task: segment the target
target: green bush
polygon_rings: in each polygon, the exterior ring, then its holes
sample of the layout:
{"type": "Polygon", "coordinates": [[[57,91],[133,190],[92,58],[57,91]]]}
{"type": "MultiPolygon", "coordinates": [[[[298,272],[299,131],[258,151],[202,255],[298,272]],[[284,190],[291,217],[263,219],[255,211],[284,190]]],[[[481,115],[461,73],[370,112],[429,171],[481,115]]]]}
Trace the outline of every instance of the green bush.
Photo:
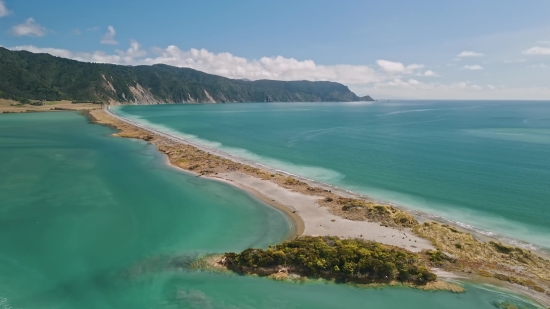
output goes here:
{"type": "Polygon", "coordinates": [[[506,246],[500,243],[495,243],[497,242],[490,241],[490,243],[497,251],[501,253],[508,254],[514,251],[515,249],[516,248],[506,246]]]}
{"type": "Polygon", "coordinates": [[[291,267],[293,271],[301,274],[325,277],[343,276],[349,278],[366,278],[385,281],[397,280],[405,282],[425,283],[436,280],[437,276],[419,264],[417,255],[404,250],[385,246],[375,242],[368,242],[357,239],[340,239],[336,237],[313,237],[308,236],[285,242],[279,245],[273,246],[266,250],[260,249],[247,249],[239,254],[233,253],[225,253],[226,264],[231,268],[246,268],[250,269],[279,267],[277,266],[291,267]]]}

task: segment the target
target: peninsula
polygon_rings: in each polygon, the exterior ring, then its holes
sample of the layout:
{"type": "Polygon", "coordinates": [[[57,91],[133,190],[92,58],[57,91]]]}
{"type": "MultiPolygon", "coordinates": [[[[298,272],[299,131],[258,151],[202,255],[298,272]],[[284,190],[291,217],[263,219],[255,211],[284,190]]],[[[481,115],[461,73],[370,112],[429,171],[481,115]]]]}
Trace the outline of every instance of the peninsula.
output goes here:
{"type": "Polygon", "coordinates": [[[546,306],[550,306],[550,259],[546,256],[516,247],[505,245],[493,239],[476,237],[459,227],[431,221],[421,222],[407,211],[332,188],[328,188],[266,168],[260,168],[234,157],[141,125],[114,114],[108,108],[87,112],[93,122],[110,126],[120,130],[114,136],[142,139],[154,145],[162,152],[166,154],[170,164],[200,176],[230,183],[250,192],[266,203],[283,211],[295,222],[295,233],[298,238],[266,250],[255,250],[238,253],[227,253],[211,262],[217,267],[223,267],[241,273],[280,277],[280,272],[358,283],[391,283],[395,281],[419,288],[459,291],[456,285],[446,285],[446,281],[436,281],[436,275],[443,277],[458,277],[505,286],[534,299],[546,306]],[[363,253],[381,262],[394,254],[411,257],[410,263],[386,265],[381,263],[375,271],[374,264],[364,264],[360,257],[363,253]],[[354,264],[348,264],[349,273],[345,273],[346,264],[337,259],[330,262],[323,254],[340,250],[343,246],[352,252],[356,249],[354,264]],[[307,243],[306,247],[315,249],[308,253],[313,260],[297,260],[290,249],[297,243],[307,243]],[[385,266],[390,275],[381,275],[385,266]],[[384,254],[373,255],[372,251],[384,254]]]}

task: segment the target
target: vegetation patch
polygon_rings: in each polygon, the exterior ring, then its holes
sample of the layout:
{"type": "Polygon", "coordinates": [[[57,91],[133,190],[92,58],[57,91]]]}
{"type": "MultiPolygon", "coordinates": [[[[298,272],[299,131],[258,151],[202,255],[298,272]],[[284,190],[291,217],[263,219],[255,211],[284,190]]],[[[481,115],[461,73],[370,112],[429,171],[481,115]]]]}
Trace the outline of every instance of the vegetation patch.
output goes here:
{"type": "Polygon", "coordinates": [[[437,280],[437,276],[428,270],[419,259],[418,255],[399,248],[387,246],[374,242],[370,242],[357,239],[340,239],[336,237],[317,237],[305,236],[273,246],[266,250],[260,249],[248,249],[240,253],[227,253],[223,256],[222,263],[228,268],[239,273],[269,276],[278,273],[291,273],[314,278],[334,279],[340,282],[348,282],[365,284],[372,283],[389,283],[395,281],[418,285],[423,285],[437,280]]]}
{"type": "Polygon", "coordinates": [[[528,287],[533,290],[543,293],[550,290],[550,262],[525,249],[505,245],[493,241],[483,242],[476,239],[470,234],[459,232],[450,226],[432,222],[428,222],[413,227],[413,231],[419,236],[431,240],[432,244],[437,248],[438,252],[424,252],[428,260],[435,266],[454,272],[458,271],[477,274],[484,277],[492,277],[504,281],[528,287]],[[446,259],[440,252],[446,252],[445,256],[453,255],[446,259]]]}
{"type": "Polygon", "coordinates": [[[516,248],[503,245],[503,244],[490,241],[489,244],[493,246],[499,253],[509,254],[515,251],[521,252],[523,251],[519,248],[516,248]]]}
{"type": "Polygon", "coordinates": [[[500,309],[527,309],[526,307],[518,305],[508,302],[501,302],[495,301],[492,303],[495,308],[500,309]]]}
{"type": "Polygon", "coordinates": [[[368,200],[341,197],[333,194],[329,195],[319,203],[330,208],[332,213],[348,219],[360,221],[364,221],[381,222],[383,225],[400,228],[417,226],[418,222],[411,214],[391,206],[379,204],[368,200]]]}

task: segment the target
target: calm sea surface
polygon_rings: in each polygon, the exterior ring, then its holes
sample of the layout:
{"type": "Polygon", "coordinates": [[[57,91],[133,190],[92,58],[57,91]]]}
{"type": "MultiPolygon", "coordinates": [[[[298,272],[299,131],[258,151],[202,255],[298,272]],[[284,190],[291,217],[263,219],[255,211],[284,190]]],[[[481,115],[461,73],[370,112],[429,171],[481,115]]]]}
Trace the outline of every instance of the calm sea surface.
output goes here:
{"type": "Polygon", "coordinates": [[[414,209],[421,210],[511,238],[522,240],[546,249],[550,247],[550,102],[502,101],[407,101],[403,102],[351,103],[290,103],[198,105],[125,106],[115,111],[119,114],[239,156],[312,179],[335,185],[414,209]]]}
{"type": "MultiPolygon", "coordinates": [[[[466,285],[468,292],[464,294],[422,292],[410,289],[363,290],[343,285],[312,283],[299,285],[249,277],[182,270],[187,258],[200,254],[267,246],[282,241],[290,232],[290,224],[282,214],[241,191],[224,184],[188,175],[165,165],[165,159],[152,147],[140,141],[110,137],[112,129],[102,126],[89,124],[83,115],[68,113],[18,114],[0,115],[0,304],[4,308],[54,308],[58,309],[87,308],[346,308],[494,308],[491,302],[508,300],[521,304],[525,304],[515,297],[480,286],[466,285]]],[[[289,118],[281,115],[288,106],[268,105],[260,107],[249,105],[230,105],[216,111],[209,106],[184,106],[151,108],[146,114],[176,115],[172,123],[181,124],[191,120],[205,132],[220,132],[219,139],[245,140],[249,134],[265,132],[260,144],[286,145],[285,150],[304,146],[317,137],[311,135],[295,140],[294,144],[277,143],[274,136],[302,117],[292,118],[298,111],[289,111],[289,118]],[[246,124],[247,117],[229,119],[239,113],[246,113],[252,108],[259,124],[268,125],[266,114],[278,115],[277,125],[271,130],[251,128],[248,132],[236,129],[246,124]],[[181,116],[187,113],[197,113],[202,116],[181,116]],[[226,111],[227,117],[220,117],[219,111],[226,111]],[[222,127],[230,123],[226,133],[222,127]]],[[[311,161],[309,165],[321,175],[337,171],[311,161]]],[[[316,157],[327,156],[334,146],[316,153],[316,157]]],[[[293,109],[318,108],[311,105],[294,105],[293,109]]],[[[349,158],[343,152],[342,160],[349,158]]]]}

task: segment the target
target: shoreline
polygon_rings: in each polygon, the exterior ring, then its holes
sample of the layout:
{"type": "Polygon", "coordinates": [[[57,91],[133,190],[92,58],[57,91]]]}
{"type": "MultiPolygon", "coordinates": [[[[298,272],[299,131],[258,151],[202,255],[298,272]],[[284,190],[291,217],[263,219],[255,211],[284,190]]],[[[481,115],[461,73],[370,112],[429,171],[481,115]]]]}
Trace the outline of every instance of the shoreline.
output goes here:
{"type": "Polygon", "coordinates": [[[255,198],[268,205],[282,212],[288,219],[292,226],[291,232],[289,234],[286,238],[286,240],[292,239],[296,237],[304,234],[305,228],[305,224],[301,217],[291,210],[286,206],[273,200],[268,198],[264,195],[253,188],[240,185],[222,178],[205,176],[203,178],[224,183],[240,189],[248,193],[255,198]]]}
{"type": "Polygon", "coordinates": [[[169,157],[164,153],[162,154],[166,157],[165,163],[169,168],[173,168],[184,173],[222,183],[235,187],[245,192],[254,198],[266,204],[270,207],[274,208],[282,212],[287,218],[292,227],[290,232],[284,240],[288,240],[303,235],[305,228],[305,224],[301,217],[284,205],[268,198],[264,195],[253,188],[244,186],[220,177],[203,176],[198,173],[184,169],[178,166],[171,164],[169,157]]]}
{"type": "MultiPolygon", "coordinates": [[[[314,188],[322,195],[306,194],[293,186],[289,189],[271,180],[237,170],[226,173],[204,174],[204,170],[198,174],[192,167],[175,164],[172,149],[161,142],[152,142],[151,140],[157,138],[169,140],[169,144],[180,144],[193,149],[197,152],[206,152],[209,159],[212,154],[232,163],[250,166],[250,164],[241,162],[247,160],[235,160],[235,156],[224,154],[220,155],[217,151],[205,147],[133,122],[114,114],[107,110],[98,110],[91,113],[100,112],[110,118],[112,122],[98,121],[90,112],[86,112],[99,123],[105,124],[115,128],[122,132],[126,129],[131,133],[114,134],[117,136],[142,139],[156,146],[158,150],[166,154],[169,165],[187,172],[213,180],[221,181],[244,190],[265,203],[280,210],[296,225],[296,235],[327,236],[337,236],[346,238],[361,238],[400,247],[410,251],[418,252],[435,249],[426,238],[420,238],[411,229],[385,225],[377,222],[350,220],[337,216],[333,213],[329,212],[320,198],[333,190],[346,197],[355,195],[346,190],[336,190],[330,186],[326,189],[314,188]],[[374,231],[381,232],[373,239],[368,236],[363,238],[363,234],[357,234],[356,230],[348,231],[353,225],[360,226],[360,230],[370,233],[374,231]],[[418,247],[406,242],[410,236],[425,241],[428,246],[418,247]],[[312,226],[312,210],[318,215],[322,212],[319,217],[324,222],[318,226],[312,226]],[[401,242],[395,242],[395,237],[387,238],[392,233],[406,236],[401,238],[401,242]],[[344,233],[339,235],[338,229],[333,226],[338,224],[345,229],[344,233]],[[292,205],[296,203],[301,205],[292,205]]],[[[532,291],[528,288],[503,281],[497,281],[510,290],[519,293],[538,303],[546,306],[550,305],[550,294],[539,293],[532,291]]],[[[477,276],[476,272],[452,269],[448,276],[442,273],[441,278],[450,279],[458,277],[475,280],[487,285],[487,278],[477,276]]],[[[484,241],[497,239],[484,235],[476,235],[484,241]]],[[[453,225],[456,230],[467,230],[462,227],[453,225]]],[[[278,173],[290,174],[285,172],[272,169],[278,173]]],[[[258,164],[264,171],[265,166],[258,164]]],[[[434,269],[440,271],[444,267],[434,269]]],[[[497,280],[490,277],[490,281],[497,280]]],[[[429,218],[425,220],[434,221],[429,218]]],[[[314,183],[318,187],[319,183],[314,183]]]]}
{"type": "Polygon", "coordinates": [[[243,158],[191,141],[179,136],[164,132],[158,129],[149,127],[118,115],[110,110],[110,106],[105,106],[104,111],[113,117],[119,120],[144,130],[158,134],[177,142],[186,144],[211,154],[242,164],[266,170],[273,173],[281,173],[297,179],[313,187],[316,187],[333,192],[338,195],[345,197],[360,199],[387,206],[394,207],[410,214],[421,223],[428,221],[434,221],[446,225],[450,225],[460,231],[472,234],[477,239],[484,242],[495,241],[529,250],[543,258],[550,259],[550,251],[546,250],[528,242],[504,236],[494,232],[481,229],[464,223],[451,220],[444,217],[390,202],[373,198],[369,196],[329,184],[317,181],[285,171],[243,158]]]}

